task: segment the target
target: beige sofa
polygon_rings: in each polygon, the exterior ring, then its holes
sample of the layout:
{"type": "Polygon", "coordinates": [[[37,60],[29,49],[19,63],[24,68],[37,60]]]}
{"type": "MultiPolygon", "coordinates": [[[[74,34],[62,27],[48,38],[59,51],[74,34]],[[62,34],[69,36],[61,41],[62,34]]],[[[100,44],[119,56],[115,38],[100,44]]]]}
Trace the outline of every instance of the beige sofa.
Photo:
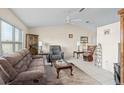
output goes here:
{"type": "Polygon", "coordinates": [[[40,56],[32,56],[28,50],[29,49],[24,49],[20,51],[12,54],[2,56],[1,58],[0,56],[0,75],[5,83],[6,84],[15,84],[19,82],[21,82],[32,81],[37,80],[37,81],[43,77],[44,73],[44,61],[42,57],[40,56]]]}

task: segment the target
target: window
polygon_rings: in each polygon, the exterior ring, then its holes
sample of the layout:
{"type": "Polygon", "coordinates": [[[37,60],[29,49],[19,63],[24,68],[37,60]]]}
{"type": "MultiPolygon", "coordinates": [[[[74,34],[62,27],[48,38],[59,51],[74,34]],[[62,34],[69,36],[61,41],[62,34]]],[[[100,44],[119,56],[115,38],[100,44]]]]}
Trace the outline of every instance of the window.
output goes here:
{"type": "Polygon", "coordinates": [[[12,26],[8,24],[3,21],[1,21],[1,41],[12,41],[12,31],[13,27],[12,26]]]}
{"type": "Polygon", "coordinates": [[[19,50],[22,49],[22,31],[16,27],[10,24],[9,24],[6,22],[0,19],[0,55],[8,53],[11,53],[19,50]]]}

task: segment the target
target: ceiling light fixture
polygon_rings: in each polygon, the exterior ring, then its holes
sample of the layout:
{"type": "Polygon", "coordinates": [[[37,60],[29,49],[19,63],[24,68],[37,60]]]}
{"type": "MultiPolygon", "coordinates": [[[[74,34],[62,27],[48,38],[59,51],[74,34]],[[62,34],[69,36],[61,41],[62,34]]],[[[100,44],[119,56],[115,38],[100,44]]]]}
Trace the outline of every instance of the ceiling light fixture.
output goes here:
{"type": "Polygon", "coordinates": [[[86,21],[85,23],[90,23],[90,21],[86,21]]]}

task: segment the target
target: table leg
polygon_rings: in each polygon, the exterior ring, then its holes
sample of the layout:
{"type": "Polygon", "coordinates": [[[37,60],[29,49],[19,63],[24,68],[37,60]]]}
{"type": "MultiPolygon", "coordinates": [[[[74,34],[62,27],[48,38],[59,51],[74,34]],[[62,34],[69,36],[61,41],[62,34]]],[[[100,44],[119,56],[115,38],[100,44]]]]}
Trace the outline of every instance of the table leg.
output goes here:
{"type": "Polygon", "coordinates": [[[57,79],[59,79],[59,75],[60,69],[56,69],[57,71],[57,79]]]}
{"type": "Polygon", "coordinates": [[[71,76],[73,76],[72,70],[73,71],[72,67],[70,68],[71,72],[71,76]]]}

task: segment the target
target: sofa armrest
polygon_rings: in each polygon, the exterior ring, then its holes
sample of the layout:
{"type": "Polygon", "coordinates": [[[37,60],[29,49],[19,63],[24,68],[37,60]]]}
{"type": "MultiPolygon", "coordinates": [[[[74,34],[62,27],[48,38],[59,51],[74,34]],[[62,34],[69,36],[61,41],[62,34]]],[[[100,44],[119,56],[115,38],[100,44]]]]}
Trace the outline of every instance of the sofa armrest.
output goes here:
{"type": "Polygon", "coordinates": [[[0,85],[5,85],[5,83],[1,77],[0,78],[0,85]]]}

